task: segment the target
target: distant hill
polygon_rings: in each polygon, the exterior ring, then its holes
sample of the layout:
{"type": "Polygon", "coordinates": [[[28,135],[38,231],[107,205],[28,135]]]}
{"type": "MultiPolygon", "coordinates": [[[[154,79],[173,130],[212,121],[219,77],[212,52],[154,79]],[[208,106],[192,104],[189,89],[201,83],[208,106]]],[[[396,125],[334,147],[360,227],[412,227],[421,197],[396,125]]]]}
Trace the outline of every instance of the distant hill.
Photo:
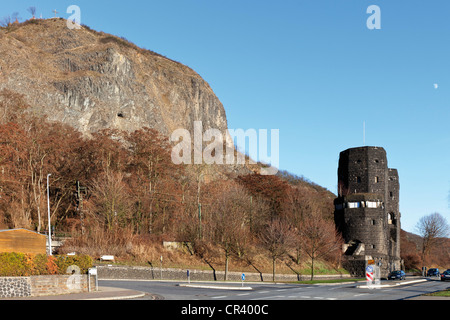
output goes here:
{"type": "MultiPolygon", "coordinates": [[[[421,256],[422,244],[422,239],[419,235],[402,230],[401,231],[401,258],[404,259],[406,269],[415,269],[420,270],[423,265],[421,256]]],[[[444,270],[450,268],[450,238],[440,238],[439,243],[431,252],[427,258],[425,264],[426,268],[438,267],[444,270]]]]}

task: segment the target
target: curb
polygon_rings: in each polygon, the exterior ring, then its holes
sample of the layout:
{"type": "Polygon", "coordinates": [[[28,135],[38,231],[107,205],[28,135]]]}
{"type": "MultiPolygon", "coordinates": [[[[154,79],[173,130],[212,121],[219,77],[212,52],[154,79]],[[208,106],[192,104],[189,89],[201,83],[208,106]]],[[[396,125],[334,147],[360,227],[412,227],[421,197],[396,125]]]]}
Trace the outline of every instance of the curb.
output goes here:
{"type": "Polygon", "coordinates": [[[404,282],[398,282],[394,284],[382,285],[373,285],[369,286],[366,284],[364,285],[356,286],[356,288],[367,288],[371,289],[376,288],[376,289],[381,288],[394,287],[398,286],[411,284],[414,283],[418,283],[427,281],[427,279],[418,279],[420,280],[415,280],[404,282]]]}
{"type": "Polygon", "coordinates": [[[147,294],[143,293],[138,294],[125,296],[120,296],[102,297],[95,298],[79,299],[82,300],[123,300],[140,298],[145,296],[147,294]]]}

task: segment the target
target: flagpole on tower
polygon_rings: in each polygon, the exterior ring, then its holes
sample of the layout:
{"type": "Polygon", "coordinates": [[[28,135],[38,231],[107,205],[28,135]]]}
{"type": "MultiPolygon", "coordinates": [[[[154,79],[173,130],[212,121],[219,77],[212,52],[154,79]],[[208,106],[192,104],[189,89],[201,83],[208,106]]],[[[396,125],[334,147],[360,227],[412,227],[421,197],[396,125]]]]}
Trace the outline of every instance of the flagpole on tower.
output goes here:
{"type": "Polygon", "coordinates": [[[363,146],[367,145],[366,144],[365,139],[366,141],[365,133],[366,129],[365,131],[365,120],[363,123],[363,146]]]}

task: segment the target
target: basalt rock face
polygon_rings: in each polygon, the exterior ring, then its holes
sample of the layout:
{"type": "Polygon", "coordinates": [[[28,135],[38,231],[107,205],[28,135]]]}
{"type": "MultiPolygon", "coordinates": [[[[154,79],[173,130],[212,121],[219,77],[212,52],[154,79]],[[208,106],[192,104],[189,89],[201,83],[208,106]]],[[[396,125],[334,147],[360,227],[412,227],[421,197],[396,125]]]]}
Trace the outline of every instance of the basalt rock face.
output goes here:
{"type": "Polygon", "coordinates": [[[34,113],[48,116],[49,120],[60,121],[71,125],[88,136],[93,132],[107,128],[131,131],[144,127],[153,128],[168,136],[174,129],[183,128],[193,132],[193,121],[202,121],[204,130],[211,128],[220,129],[223,133],[228,127],[224,108],[207,82],[191,69],[186,66],[155,53],[138,47],[123,39],[84,27],[72,30],[67,27],[66,20],[60,19],[34,20],[0,30],[0,89],[4,88],[24,94],[34,113]]]}

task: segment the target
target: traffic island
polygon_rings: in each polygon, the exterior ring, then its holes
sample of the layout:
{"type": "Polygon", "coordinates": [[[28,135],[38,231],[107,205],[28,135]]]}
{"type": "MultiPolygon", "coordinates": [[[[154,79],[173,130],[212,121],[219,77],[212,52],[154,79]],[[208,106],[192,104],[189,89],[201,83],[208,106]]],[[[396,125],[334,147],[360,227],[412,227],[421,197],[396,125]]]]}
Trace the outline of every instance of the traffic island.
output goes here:
{"type": "Polygon", "coordinates": [[[239,286],[221,285],[201,284],[178,284],[178,286],[183,287],[195,288],[210,289],[229,290],[253,290],[253,288],[252,287],[244,286],[239,286]]]}
{"type": "Polygon", "coordinates": [[[355,287],[357,288],[372,289],[378,289],[383,288],[394,287],[398,286],[411,284],[423,282],[428,280],[426,279],[416,279],[418,280],[403,281],[390,283],[388,284],[374,284],[368,285],[367,283],[363,285],[359,285],[355,287]]]}

